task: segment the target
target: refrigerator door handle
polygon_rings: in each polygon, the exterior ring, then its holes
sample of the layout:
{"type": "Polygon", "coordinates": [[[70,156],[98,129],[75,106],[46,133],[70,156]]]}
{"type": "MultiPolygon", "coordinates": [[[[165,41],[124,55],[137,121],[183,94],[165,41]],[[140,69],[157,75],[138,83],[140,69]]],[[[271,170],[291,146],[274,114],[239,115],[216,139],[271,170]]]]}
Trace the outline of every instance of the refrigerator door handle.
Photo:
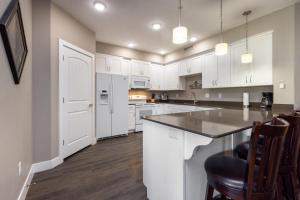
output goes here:
{"type": "Polygon", "coordinates": [[[109,103],[110,113],[112,113],[112,86],[113,85],[109,84],[109,103]]]}
{"type": "Polygon", "coordinates": [[[112,99],[111,106],[111,112],[114,113],[114,98],[113,94],[114,90],[114,84],[112,79],[112,82],[111,87],[112,85],[111,94],[112,99]]]}

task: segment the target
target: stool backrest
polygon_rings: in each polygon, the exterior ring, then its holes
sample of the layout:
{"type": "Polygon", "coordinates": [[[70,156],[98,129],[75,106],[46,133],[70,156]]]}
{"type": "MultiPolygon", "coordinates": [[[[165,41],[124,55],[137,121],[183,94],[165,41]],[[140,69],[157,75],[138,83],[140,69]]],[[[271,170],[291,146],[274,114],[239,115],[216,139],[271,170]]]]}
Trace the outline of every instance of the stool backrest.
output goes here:
{"type": "Polygon", "coordinates": [[[298,116],[296,113],[292,115],[288,115],[280,114],[279,117],[287,121],[290,125],[286,136],[283,154],[282,157],[282,166],[288,166],[292,168],[294,170],[296,170],[299,153],[300,143],[300,113],[298,116]]]}
{"type": "Polygon", "coordinates": [[[253,194],[256,193],[256,195],[260,193],[263,195],[271,196],[273,197],[275,189],[275,185],[282,156],[281,157],[284,145],[285,138],[289,125],[289,123],[282,119],[278,118],[274,118],[270,124],[262,124],[259,122],[254,122],[254,124],[250,141],[250,146],[248,154],[248,165],[247,188],[247,199],[252,199],[253,194]],[[257,147],[260,136],[264,138],[262,145],[261,156],[261,160],[258,167],[255,163],[256,159],[257,147]],[[252,183],[256,183],[255,185],[252,183]]]}

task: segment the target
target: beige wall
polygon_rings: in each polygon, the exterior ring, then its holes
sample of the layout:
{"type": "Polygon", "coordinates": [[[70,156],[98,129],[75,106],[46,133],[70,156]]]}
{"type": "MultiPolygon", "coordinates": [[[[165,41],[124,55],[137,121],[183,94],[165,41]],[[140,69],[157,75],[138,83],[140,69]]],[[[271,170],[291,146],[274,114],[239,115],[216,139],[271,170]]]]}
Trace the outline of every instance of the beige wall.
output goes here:
{"type": "Polygon", "coordinates": [[[58,83],[59,77],[58,71],[59,67],[59,39],[62,39],[75,45],[92,53],[96,53],[96,44],[95,33],[88,29],[49,0],[42,1],[38,0],[34,0],[33,14],[36,15],[34,19],[34,29],[35,33],[34,42],[34,54],[34,69],[36,69],[33,74],[34,87],[33,96],[35,100],[33,121],[34,135],[33,142],[34,140],[34,163],[40,162],[52,159],[58,156],[59,152],[59,140],[58,125],[59,121],[58,104],[59,87],[58,83]]]}
{"type": "Polygon", "coordinates": [[[132,49],[124,47],[114,45],[100,42],[97,42],[96,49],[97,53],[101,53],[111,55],[117,56],[134,59],[147,61],[155,63],[163,64],[164,60],[164,57],[160,55],[132,49]]]}
{"type": "MultiPolygon", "coordinates": [[[[274,93],[274,102],[280,104],[294,104],[294,75],[293,77],[294,69],[294,21],[294,6],[292,6],[250,22],[249,27],[249,34],[253,35],[270,30],[274,30],[273,45],[273,61],[274,93]],[[286,90],[279,89],[280,80],[286,83],[286,90]]],[[[219,36],[215,36],[202,41],[201,41],[185,51],[182,49],[174,52],[165,56],[164,62],[167,63],[207,51],[213,49],[215,44],[219,41],[219,36]]],[[[240,26],[224,33],[224,40],[230,43],[244,38],[245,34],[244,27],[240,26]]]]}
{"type": "Polygon", "coordinates": [[[58,86],[59,78],[58,70],[59,64],[59,40],[60,38],[79,47],[88,51],[94,54],[96,51],[96,38],[95,33],[90,30],[84,26],[60,8],[52,3],[51,6],[51,113],[52,111],[51,120],[52,123],[51,128],[52,153],[51,151],[52,158],[58,156],[59,141],[58,126],[58,106],[59,84],[58,86]]]}
{"type": "MultiPolygon", "coordinates": [[[[0,165],[0,200],[15,200],[17,199],[31,166],[32,162],[32,96],[31,98],[32,90],[32,31],[31,0],[20,0],[25,31],[28,48],[28,55],[25,64],[21,82],[19,85],[15,85],[12,76],[8,63],[1,36],[0,37],[0,116],[0,165]],[[22,172],[20,177],[18,174],[18,162],[22,161],[22,172]]],[[[10,0],[0,0],[0,17],[7,6],[10,0]]]]}
{"type": "Polygon", "coordinates": [[[51,143],[48,141],[51,141],[51,103],[50,99],[51,95],[51,83],[50,68],[51,64],[50,55],[50,1],[33,0],[33,69],[32,75],[33,91],[33,163],[51,159],[51,143]]]}
{"type": "Polygon", "coordinates": [[[300,110],[300,3],[297,3],[295,9],[296,9],[295,12],[295,108],[300,110]]]}

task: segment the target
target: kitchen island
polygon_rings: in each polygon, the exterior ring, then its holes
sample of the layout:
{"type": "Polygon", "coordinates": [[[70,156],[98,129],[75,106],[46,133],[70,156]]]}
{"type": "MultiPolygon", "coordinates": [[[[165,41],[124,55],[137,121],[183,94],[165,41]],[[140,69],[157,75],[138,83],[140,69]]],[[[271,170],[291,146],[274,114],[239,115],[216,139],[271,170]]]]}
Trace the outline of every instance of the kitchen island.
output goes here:
{"type": "Polygon", "coordinates": [[[290,114],[293,110],[285,109],[262,110],[256,109],[213,109],[203,111],[173,114],[150,116],[144,118],[143,149],[143,180],[147,190],[147,196],[149,200],[204,200],[206,191],[206,174],[204,168],[204,163],[207,157],[220,152],[228,150],[232,150],[234,146],[247,139],[251,132],[253,121],[270,122],[273,116],[282,113],[290,114]]]}

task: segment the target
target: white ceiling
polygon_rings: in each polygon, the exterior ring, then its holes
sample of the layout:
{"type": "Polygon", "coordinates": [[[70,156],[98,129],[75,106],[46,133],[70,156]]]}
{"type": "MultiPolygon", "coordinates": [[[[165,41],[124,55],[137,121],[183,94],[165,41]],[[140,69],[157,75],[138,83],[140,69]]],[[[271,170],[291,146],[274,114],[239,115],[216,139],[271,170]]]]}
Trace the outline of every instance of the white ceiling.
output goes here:
{"type": "MultiPolygon", "coordinates": [[[[178,0],[103,0],[108,8],[103,12],[97,12],[93,7],[93,0],[53,0],[54,2],[92,30],[96,32],[97,41],[123,46],[127,46],[128,43],[132,42],[136,44],[136,49],[144,50],[150,52],[158,53],[163,50],[170,52],[187,45],[176,45],[172,44],[172,29],[178,24],[178,0]],[[161,31],[156,32],[151,29],[151,24],[155,22],[160,22],[163,26],[161,31]]],[[[189,28],[189,36],[197,36],[200,40],[218,33],[220,26],[220,0],[182,0],[183,8],[183,18],[182,23],[189,28]]],[[[251,9],[254,13],[250,16],[250,20],[263,16],[293,4],[298,0],[224,0],[224,29],[230,29],[244,23],[244,18],[242,18],[241,13],[246,10],[251,9]]]]}

